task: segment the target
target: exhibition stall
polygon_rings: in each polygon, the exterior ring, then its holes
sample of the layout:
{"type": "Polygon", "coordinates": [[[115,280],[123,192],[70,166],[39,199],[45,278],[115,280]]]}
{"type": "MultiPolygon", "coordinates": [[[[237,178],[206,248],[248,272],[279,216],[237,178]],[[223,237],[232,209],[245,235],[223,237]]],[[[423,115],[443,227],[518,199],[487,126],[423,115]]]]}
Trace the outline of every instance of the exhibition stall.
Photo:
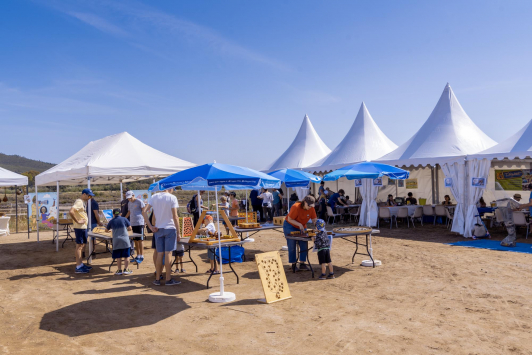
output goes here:
{"type": "MultiPolygon", "coordinates": [[[[14,195],[18,194],[17,188],[21,186],[26,186],[27,190],[28,182],[28,177],[23,175],[18,174],[8,170],[0,167],[0,187],[9,187],[14,186],[16,190],[14,195]]],[[[19,199],[15,198],[16,220],[16,230],[18,234],[18,200],[19,199]]],[[[29,229],[30,217],[28,214],[28,239],[29,237],[29,229]]],[[[9,220],[6,221],[7,230],[6,235],[9,231],[8,227],[9,225],[9,220]]],[[[10,217],[2,217],[8,219],[10,217]]]]}

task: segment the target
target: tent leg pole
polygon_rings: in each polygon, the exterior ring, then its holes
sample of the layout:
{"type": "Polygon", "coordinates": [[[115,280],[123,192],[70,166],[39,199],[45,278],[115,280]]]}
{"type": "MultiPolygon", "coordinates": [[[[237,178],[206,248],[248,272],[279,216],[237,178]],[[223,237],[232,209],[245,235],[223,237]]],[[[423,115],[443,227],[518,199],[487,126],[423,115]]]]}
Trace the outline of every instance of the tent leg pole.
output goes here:
{"type": "Polygon", "coordinates": [[[18,235],[18,200],[17,189],[17,185],[15,185],[15,196],[16,212],[16,232],[18,235]]]}
{"type": "MultiPolygon", "coordinates": [[[[91,223],[92,225],[91,216],[91,199],[89,199],[88,202],[88,209],[87,215],[88,221],[87,230],[91,232],[91,223]]],[[[89,247],[89,256],[88,260],[89,264],[92,263],[92,254],[94,246],[93,243],[92,238],[88,237],[89,247]]],[[[87,185],[90,190],[90,177],[88,177],[87,180],[87,185]]]]}
{"type": "Polygon", "coordinates": [[[36,203],[35,201],[36,207],[36,225],[37,235],[37,239],[38,243],[40,241],[39,234],[39,208],[38,191],[38,187],[35,183],[35,191],[36,203]]]}
{"type": "MultiPolygon", "coordinates": [[[[28,205],[26,205],[27,217],[27,227],[28,239],[30,239],[30,214],[29,209],[31,209],[31,205],[30,204],[28,209],[28,205]]],[[[29,195],[29,183],[26,187],[26,195],[29,195]]]]}
{"type": "Polygon", "coordinates": [[[121,180],[120,185],[120,196],[119,201],[122,201],[123,197],[123,185],[121,180]]]}
{"type": "Polygon", "coordinates": [[[59,181],[57,181],[56,184],[57,202],[57,207],[56,226],[56,252],[58,252],[59,238],[59,197],[59,181]]]}

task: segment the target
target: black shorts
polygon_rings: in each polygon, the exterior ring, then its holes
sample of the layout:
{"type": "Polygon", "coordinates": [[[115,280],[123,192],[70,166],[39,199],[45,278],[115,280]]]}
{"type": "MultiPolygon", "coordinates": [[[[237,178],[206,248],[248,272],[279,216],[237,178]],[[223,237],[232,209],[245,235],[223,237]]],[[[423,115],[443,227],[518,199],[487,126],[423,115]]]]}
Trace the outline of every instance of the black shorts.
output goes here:
{"type": "Polygon", "coordinates": [[[144,226],[132,226],[132,231],[133,233],[142,234],[142,237],[135,237],[131,239],[135,241],[140,241],[144,239],[144,226]]]}
{"type": "Polygon", "coordinates": [[[87,236],[88,234],[87,229],[74,229],[75,237],[76,244],[87,244],[87,236]]]}
{"type": "Polygon", "coordinates": [[[331,263],[330,252],[329,248],[324,250],[321,250],[317,252],[318,256],[319,264],[326,264],[331,263]]]}
{"type": "Polygon", "coordinates": [[[172,253],[173,256],[182,257],[184,256],[184,250],[174,250],[172,253]]]}

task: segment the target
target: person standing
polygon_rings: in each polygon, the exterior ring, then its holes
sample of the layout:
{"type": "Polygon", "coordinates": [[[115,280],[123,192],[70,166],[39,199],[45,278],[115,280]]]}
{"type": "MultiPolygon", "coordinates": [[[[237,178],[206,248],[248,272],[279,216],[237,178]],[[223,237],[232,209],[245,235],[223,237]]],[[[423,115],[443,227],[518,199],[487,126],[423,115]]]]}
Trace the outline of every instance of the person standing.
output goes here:
{"type": "Polygon", "coordinates": [[[272,215],[276,217],[281,215],[280,208],[279,209],[280,201],[280,194],[278,190],[279,189],[274,189],[272,193],[273,198],[272,205],[272,215]]]}
{"type": "Polygon", "coordinates": [[[272,219],[273,221],[272,214],[272,207],[273,197],[272,193],[269,192],[268,189],[263,189],[262,195],[258,196],[258,199],[262,200],[262,208],[263,214],[267,221],[267,223],[271,223],[272,219]]]}
{"type": "MultiPolygon", "coordinates": [[[[92,196],[91,199],[90,204],[91,212],[91,216],[90,223],[91,221],[90,231],[92,231],[95,227],[99,226],[103,226],[103,224],[100,219],[99,209],[99,205],[97,201],[92,196]]],[[[87,215],[88,213],[89,203],[88,205],[87,203],[87,215]]]]}
{"type": "Polygon", "coordinates": [[[148,226],[154,233],[157,254],[156,261],[156,277],[153,284],[157,286],[161,286],[160,277],[162,273],[163,265],[163,257],[165,260],[166,281],[165,286],[177,285],[182,282],[171,279],[171,252],[177,249],[177,244],[180,240],[180,234],[179,219],[177,214],[178,202],[177,198],[171,194],[174,189],[169,189],[152,196],[149,204],[147,204],[143,210],[144,221],[148,221],[148,226]],[[153,208],[155,226],[153,226],[146,214],[150,206],[153,208]]]}
{"type": "Polygon", "coordinates": [[[115,275],[128,275],[133,272],[128,267],[128,259],[130,255],[131,247],[129,235],[128,231],[132,230],[130,222],[124,217],[120,217],[121,209],[115,208],[113,211],[113,217],[106,227],[106,232],[112,231],[112,243],[113,247],[112,254],[112,258],[117,261],[118,270],[115,273],[115,275]],[[124,263],[124,269],[122,269],[122,260],[124,263]]]}
{"type": "Polygon", "coordinates": [[[199,194],[194,194],[190,202],[190,210],[193,215],[194,226],[196,226],[199,220],[200,214],[200,208],[203,210],[208,210],[208,207],[204,206],[203,203],[202,195],[203,195],[205,191],[199,191],[199,194]]]}
{"type": "MultiPolygon", "coordinates": [[[[315,205],[315,198],[309,195],[308,195],[300,202],[296,202],[290,210],[283,224],[283,232],[285,236],[290,236],[292,232],[297,231],[306,232],[306,224],[311,220],[315,225],[317,218],[314,207],[315,205]]],[[[291,239],[287,239],[287,243],[289,258],[289,263],[291,263],[294,270],[309,270],[305,263],[307,259],[308,245],[308,241],[296,241],[291,239]],[[300,248],[300,268],[298,269],[296,264],[297,260],[296,247],[296,243],[298,243],[300,248]]]]}
{"type": "Polygon", "coordinates": [[[253,211],[257,213],[257,222],[263,222],[262,209],[261,201],[262,200],[258,199],[259,194],[259,190],[257,189],[253,189],[250,193],[250,198],[253,211]]]}
{"type": "Polygon", "coordinates": [[[90,189],[84,189],[82,192],[81,197],[75,201],[69,212],[71,219],[72,219],[76,245],[75,251],[76,265],[75,273],[87,273],[93,268],[82,263],[82,252],[87,242],[87,237],[88,233],[87,229],[88,219],[86,210],[87,202],[95,195],[90,189]]]}
{"type": "Polygon", "coordinates": [[[138,265],[144,261],[143,250],[144,230],[145,224],[143,214],[143,210],[145,206],[144,202],[140,199],[137,199],[132,191],[128,191],[126,194],[126,198],[128,199],[128,211],[125,217],[127,219],[129,219],[132,229],[133,233],[141,234],[141,236],[133,238],[135,248],[137,256],[131,259],[131,262],[136,262],[138,265]]]}
{"type": "Polygon", "coordinates": [[[129,201],[126,197],[128,191],[129,193],[129,189],[127,188],[123,191],[122,195],[121,206],[121,215],[122,217],[126,217],[128,213],[128,207],[129,201]]]}

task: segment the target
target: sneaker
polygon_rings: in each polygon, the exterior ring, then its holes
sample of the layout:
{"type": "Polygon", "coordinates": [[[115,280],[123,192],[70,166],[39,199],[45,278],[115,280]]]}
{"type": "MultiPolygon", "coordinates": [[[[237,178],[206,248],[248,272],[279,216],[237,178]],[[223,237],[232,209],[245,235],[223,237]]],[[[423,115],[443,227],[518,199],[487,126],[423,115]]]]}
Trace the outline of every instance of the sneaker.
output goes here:
{"type": "Polygon", "coordinates": [[[327,275],[326,274],[322,274],[319,276],[319,280],[326,280],[327,279],[327,275]]]}
{"type": "Polygon", "coordinates": [[[80,268],[75,268],[75,273],[82,274],[89,273],[89,270],[82,267],[80,268]]]}
{"type": "Polygon", "coordinates": [[[93,267],[91,266],[89,266],[85,264],[84,263],[83,267],[88,270],[92,270],[93,267]]]}
{"type": "Polygon", "coordinates": [[[327,279],[334,279],[335,278],[334,273],[330,273],[327,277],[327,279]]]}
{"type": "Polygon", "coordinates": [[[132,270],[128,269],[124,269],[122,273],[126,275],[132,274],[132,270]]]}
{"type": "Polygon", "coordinates": [[[153,283],[155,286],[160,286],[161,284],[159,280],[154,280],[153,283]]]}
{"type": "Polygon", "coordinates": [[[135,262],[140,265],[142,263],[144,259],[142,258],[137,258],[136,257],[135,262]]]}
{"type": "Polygon", "coordinates": [[[168,286],[178,285],[182,282],[180,281],[176,281],[172,279],[168,280],[170,281],[166,281],[165,285],[168,286]]]}
{"type": "Polygon", "coordinates": [[[306,271],[310,270],[308,266],[306,264],[300,263],[300,265],[299,269],[305,271],[306,271]]]}
{"type": "Polygon", "coordinates": [[[121,275],[123,274],[122,269],[121,271],[120,269],[116,271],[115,274],[116,276],[121,275]]]}
{"type": "Polygon", "coordinates": [[[182,268],[180,272],[182,273],[185,273],[185,270],[183,269],[182,268]]]}

